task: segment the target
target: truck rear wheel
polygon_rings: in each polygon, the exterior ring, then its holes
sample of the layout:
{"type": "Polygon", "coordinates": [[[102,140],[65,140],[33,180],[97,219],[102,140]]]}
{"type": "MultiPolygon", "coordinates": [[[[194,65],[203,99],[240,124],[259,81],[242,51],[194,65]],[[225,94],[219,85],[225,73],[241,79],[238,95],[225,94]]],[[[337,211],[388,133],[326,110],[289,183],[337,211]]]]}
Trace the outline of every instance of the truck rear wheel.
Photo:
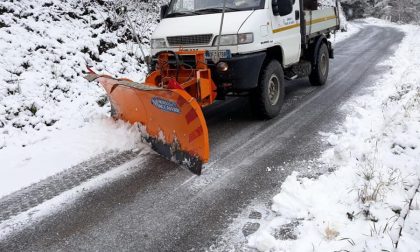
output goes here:
{"type": "Polygon", "coordinates": [[[260,77],[258,86],[251,94],[251,103],[257,115],[261,117],[266,119],[270,119],[276,117],[280,112],[283,104],[285,92],[284,87],[284,75],[282,67],[280,63],[276,60],[272,60],[269,64],[266,65],[260,77]]]}
{"type": "Polygon", "coordinates": [[[314,61],[314,65],[311,73],[309,77],[309,78],[311,85],[316,86],[321,86],[325,84],[327,80],[329,72],[329,51],[327,45],[324,43],[322,43],[317,54],[317,57],[314,61]]]}

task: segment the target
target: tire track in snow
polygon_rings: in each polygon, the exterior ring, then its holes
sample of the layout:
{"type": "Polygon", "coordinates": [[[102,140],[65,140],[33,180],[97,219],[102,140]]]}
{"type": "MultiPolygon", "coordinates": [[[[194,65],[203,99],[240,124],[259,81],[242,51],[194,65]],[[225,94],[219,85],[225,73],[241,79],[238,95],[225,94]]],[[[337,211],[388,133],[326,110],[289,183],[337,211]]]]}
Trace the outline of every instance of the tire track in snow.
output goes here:
{"type": "Polygon", "coordinates": [[[4,197],[0,199],[0,223],[41,204],[95,177],[132,160],[140,154],[139,150],[134,151],[114,152],[110,152],[102,154],[55,175],[49,177],[39,182],[4,197]]]}

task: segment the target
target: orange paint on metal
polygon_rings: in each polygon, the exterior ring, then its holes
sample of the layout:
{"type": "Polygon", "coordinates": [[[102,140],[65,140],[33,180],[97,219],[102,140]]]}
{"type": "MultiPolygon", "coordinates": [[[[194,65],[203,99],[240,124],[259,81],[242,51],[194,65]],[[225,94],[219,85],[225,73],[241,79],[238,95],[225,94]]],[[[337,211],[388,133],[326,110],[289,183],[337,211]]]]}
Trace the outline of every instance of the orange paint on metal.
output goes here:
{"type": "Polygon", "coordinates": [[[197,114],[195,113],[194,109],[191,109],[190,112],[187,113],[186,118],[188,124],[189,124],[197,118],[197,114]]]}
{"type": "Polygon", "coordinates": [[[208,162],[209,158],[209,146],[208,131],[205,119],[200,106],[194,99],[190,99],[191,96],[183,90],[165,90],[167,89],[148,91],[135,89],[122,86],[118,86],[111,95],[110,91],[114,85],[118,82],[118,80],[100,77],[99,81],[105,88],[117,113],[117,118],[132,123],[140,123],[146,126],[147,133],[151,136],[158,138],[161,132],[165,138],[165,143],[172,143],[177,139],[180,149],[194,156],[198,156],[203,162],[208,162]],[[198,121],[202,132],[199,136],[197,133],[197,125],[188,123],[185,119],[187,115],[194,116],[198,121]],[[179,106],[176,102],[182,100],[185,106],[179,106]],[[194,141],[190,142],[193,136],[194,141]]]}
{"type": "Polygon", "coordinates": [[[207,125],[201,107],[212,104],[215,100],[217,87],[211,78],[211,71],[205,63],[204,51],[177,52],[178,55],[193,55],[196,60],[195,69],[180,67],[179,71],[172,69],[168,62],[170,55],[164,53],[159,56],[156,70],[147,76],[143,87],[124,85],[123,81],[133,83],[126,79],[115,79],[108,76],[100,76],[98,80],[106,90],[116,112],[115,118],[132,123],[140,123],[146,126],[147,133],[154,138],[158,138],[163,134],[166,144],[177,142],[181,150],[199,158],[204,163],[208,162],[210,155],[209,138],[207,125]],[[167,89],[168,82],[171,79],[176,81],[184,89],[167,89]]]}
{"type": "Polygon", "coordinates": [[[179,97],[177,101],[178,106],[182,107],[186,102],[185,99],[184,99],[181,97],[179,97]]]}
{"type": "Polygon", "coordinates": [[[191,143],[193,142],[198,138],[203,135],[203,129],[201,126],[199,127],[191,133],[190,132],[189,138],[189,142],[191,143]]]}

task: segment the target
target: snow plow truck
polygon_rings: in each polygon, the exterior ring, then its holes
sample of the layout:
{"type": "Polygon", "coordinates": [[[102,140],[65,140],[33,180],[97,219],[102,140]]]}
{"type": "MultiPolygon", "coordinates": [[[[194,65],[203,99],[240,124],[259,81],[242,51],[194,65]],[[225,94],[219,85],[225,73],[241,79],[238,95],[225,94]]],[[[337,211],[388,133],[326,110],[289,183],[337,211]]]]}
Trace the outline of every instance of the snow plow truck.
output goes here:
{"type": "Polygon", "coordinates": [[[203,165],[210,160],[210,149],[208,128],[201,108],[212,105],[216,100],[224,100],[226,96],[238,96],[249,95],[252,107],[261,118],[268,119],[276,117],[280,112],[285,94],[284,81],[307,77],[312,85],[319,86],[326,84],[329,70],[329,59],[335,55],[329,38],[340,26],[338,5],[319,9],[317,0],[172,0],[169,4],[161,7],[161,20],[151,38],[151,58],[148,62],[149,73],[144,82],[137,82],[127,79],[118,79],[90,71],[86,78],[90,81],[99,81],[106,91],[112,106],[111,114],[116,119],[143,125],[146,129],[145,140],[161,155],[186,167],[196,174],[201,174],[203,165]]]}

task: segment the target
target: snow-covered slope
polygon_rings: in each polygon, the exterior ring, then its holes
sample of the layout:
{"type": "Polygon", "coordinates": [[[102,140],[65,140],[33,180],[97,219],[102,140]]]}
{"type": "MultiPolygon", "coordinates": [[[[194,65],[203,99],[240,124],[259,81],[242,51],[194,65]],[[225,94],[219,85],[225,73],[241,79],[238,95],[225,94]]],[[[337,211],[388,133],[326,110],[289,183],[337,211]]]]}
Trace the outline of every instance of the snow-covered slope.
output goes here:
{"type": "MultiPolygon", "coordinates": [[[[107,8],[96,3],[88,4],[81,0],[64,1],[32,0],[30,1],[13,1],[0,3],[1,9],[0,19],[4,26],[0,31],[0,125],[2,129],[0,148],[10,145],[18,145],[23,146],[38,140],[36,136],[44,136],[39,132],[46,132],[66,127],[83,126],[89,118],[106,114],[109,108],[102,90],[98,85],[87,83],[83,78],[83,72],[87,62],[91,62],[97,69],[114,74],[128,76],[137,80],[143,78],[145,68],[138,64],[138,56],[136,46],[126,39],[131,34],[108,19],[107,8]],[[21,136],[34,135],[32,139],[21,136]]],[[[154,16],[150,18],[150,23],[155,18],[154,16]]]]}
{"type": "MultiPolygon", "coordinates": [[[[78,163],[91,156],[108,150],[133,148],[138,144],[132,139],[139,139],[136,132],[127,125],[111,123],[107,116],[110,108],[103,90],[99,85],[85,81],[82,74],[88,61],[98,70],[119,76],[127,76],[135,80],[140,80],[144,77],[145,69],[141,63],[140,54],[137,45],[133,43],[131,33],[118,16],[114,15],[112,11],[118,4],[112,1],[50,0],[36,0],[14,1],[0,1],[0,179],[0,196],[78,163]]],[[[148,38],[157,20],[157,3],[149,4],[139,2],[128,6],[132,17],[137,26],[147,50],[148,38]]]]}

